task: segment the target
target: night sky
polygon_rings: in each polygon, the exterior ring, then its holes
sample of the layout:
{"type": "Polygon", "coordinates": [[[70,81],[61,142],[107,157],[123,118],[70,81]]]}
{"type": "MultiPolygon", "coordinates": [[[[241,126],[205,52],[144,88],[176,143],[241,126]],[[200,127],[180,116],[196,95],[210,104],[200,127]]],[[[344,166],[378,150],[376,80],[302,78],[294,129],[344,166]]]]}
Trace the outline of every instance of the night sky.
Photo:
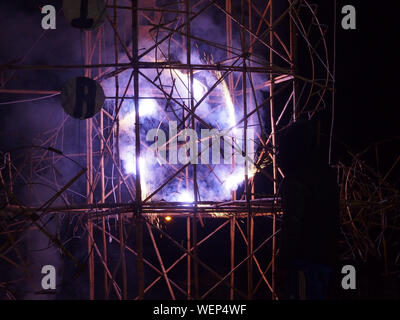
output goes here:
{"type": "MultiPolygon", "coordinates": [[[[337,107],[335,130],[337,139],[357,148],[361,148],[369,143],[390,137],[399,136],[398,118],[399,114],[398,93],[397,89],[399,65],[397,61],[398,56],[396,50],[398,38],[397,16],[392,2],[386,1],[375,2],[371,1],[338,1],[338,8],[346,4],[351,4],[355,6],[357,11],[357,30],[349,30],[337,29],[337,54],[336,73],[337,93],[336,97],[337,107]]],[[[324,15],[329,12],[323,5],[324,15]]]]}

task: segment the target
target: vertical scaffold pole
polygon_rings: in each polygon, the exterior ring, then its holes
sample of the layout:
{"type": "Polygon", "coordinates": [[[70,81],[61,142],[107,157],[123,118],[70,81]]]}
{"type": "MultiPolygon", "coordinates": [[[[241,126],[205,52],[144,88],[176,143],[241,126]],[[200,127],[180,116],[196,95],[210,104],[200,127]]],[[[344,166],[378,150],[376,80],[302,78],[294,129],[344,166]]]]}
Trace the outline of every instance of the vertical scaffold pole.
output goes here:
{"type": "MultiPolygon", "coordinates": [[[[236,222],[236,218],[233,214],[230,220],[230,269],[231,273],[230,278],[230,300],[234,300],[235,296],[234,285],[235,287],[235,272],[233,271],[235,267],[235,240],[236,222]]],[[[230,48],[232,47],[232,21],[230,17],[226,14],[226,44],[228,48],[230,48]]],[[[231,72],[228,76],[227,84],[230,93],[234,92],[233,74],[231,72]]],[[[232,0],[226,0],[225,7],[226,11],[230,14],[232,11],[232,0]]],[[[229,61],[232,57],[232,52],[228,49],[227,52],[227,58],[229,61]]],[[[232,201],[236,200],[236,191],[232,191],[232,201]]],[[[235,167],[235,160],[232,156],[233,163],[232,164],[232,171],[235,167]]],[[[231,97],[234,104],[235,102],[235,96],[233,94],[231,97]]]]}
{"type": "MultiPolygon", "coordinates": [[[[196,164],[192,164],[193,168],[193,190],[194,196],[193,219],[192,223],[193,233],[193,255],[195,259],[193,263],[194,267],[194,296],[197,300],[199,296],[198,269],[197,254],[197,211],[198,195],[197,172],[197,168],[196,164]]],[[[186,10],[186,37],[187,62],[189,69],[189,77],[190,109],[195,112],[194,104],[193,83],[193,70],[191,67],[191,35],[190,4],[190,0],[185,0],[186,10]]],[[[192,121],[191,126],[193,130],[196,130],[196,123],[195,118],[196,117],[192,116],[192,121]]]]}
{"type": "Polygon", "coordinates": [[[135,145],[136,175],[135,180],[136,192],[135,196],[136,204],[136,210],[135,214],[136,224],[136,236],[137,256],[138,290],[139,300],[144,300],[144,275],[143,252],[143,232],[142,209],[141,175],[140,168],[140,154],[141,150],[140,145],[140,126],[139,103],[139,74],[138,61],[139,63],[138,55],[139,28],[138,7],[138,0],[132,0],[132,44],[133,60],[134,86],[135,123],[135,145]]]}
{"type": "MultiPolygon", "coordinates": [[[[270,76],[270,111],[271,133],[272,152],[273,174],[273,189],[274,197],[276,200],[277,192],[277,174],[276,151],[276,125],[274,115],[274,75],[271,71],[270,76]]],[[[273,217],[273,223],[272,230],[273,234],[272,245],[272,262],[271,260],[272,282],[271,280],[273,292],[272,298],[276,300],[275,271],[276,245],[276,215],[274,212],[273,217]]],[[[273,67],[274,43],[274,30],[272,29],[274,24],[273,11],[274,7],[273,4],[273,0],[268,0],[270,1],[269,22],[271,30],[270,29],[269,38],[270,51],[269,54],[269,64],[271,68],[273,67]]]]}
{"type": "MultiPolygon", "coordinates": [[[[87,174],[86,187],[87,203],[92,205],[93,201],[93,192],[92,188],[93,182],[93,149],[92,138],[93,124],[92,119],[86,119],[86,160],[87,174]]],[[[89,220],[88,223],[88,253],[89,257],[88,261],[89,275],[89,296],[90,300],[95,300],[94,287],[94,251],[93,222],[89,220]]],[[[90,53],[91,49],[91,32],[84,32],[85,40],[85,65],[89,65],[91,61],[90,53]]],[[[85,77],[90,77],[91,73],[90,69],[85,69],[85,77]]]]}
{"type": "Polygon", "coordinates": [[[246,199],[247,207],[247,254],[248,258],[247,262],[248,290],[248,299],[251,300],[253,293],[253,278],[252,247],[252,226],[251,228],[252,218],[251,205],[250,201],[251,197],[251,192],[249,184],[248,173],[247,146],[247,131],[248,123],[247,100],[247,72],[246,68],[247,64],[246,59],[247,59],[248,51],[246,47],[246,39],[244,30],[245,22],[245,1],[241,0],[241,43],[243,59],[242,87],[243,97],[244,126],[243,131],[243,138],[244,155],[246,155],[245,164],[245,170],[244,174],[246,199]]]}
{"type": "MultiPolygon", "coordinates": [[[[295,69],[296,64],[297,44],[296,28],[295,27],[293,19],[294,19],[294,11],[295,13],[294,1],[293,1],[289,4],[290,6],[290,15],[289,13],[290,21],[290,26],[289,24],[290,32],[290,50],[291,70],[292,74],[296,74],[296,67],[295,69]]],[[[297,78],[293,77],[292,84],[293,96],[292,94],[293,115],[292,119],[294,122],[297,121],[296,88],[297,82],[296,84],[296,79],[297,78]]]]}

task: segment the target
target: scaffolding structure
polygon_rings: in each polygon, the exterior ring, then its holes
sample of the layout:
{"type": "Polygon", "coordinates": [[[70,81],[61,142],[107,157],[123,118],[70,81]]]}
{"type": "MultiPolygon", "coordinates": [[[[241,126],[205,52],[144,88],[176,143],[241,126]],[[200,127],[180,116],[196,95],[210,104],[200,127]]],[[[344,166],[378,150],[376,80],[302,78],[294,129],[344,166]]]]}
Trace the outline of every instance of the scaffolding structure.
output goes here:
{"type": "Polygon", "coordinates": [[[400,160],[397,150],[399,149],[399,138],[395,138],[377,142],[356,153],[347,151],[350,158],[349,165],[343,162],[338,163],[341,170],[341,199],[342,205],[341,220],[342,230],[346,244],[346,249],[343,253],[344,259],[355,261],[357,260],[366,262],[370,260],[379,261],[380,274],[389,279],[399,274],[399,249],[397,240],[399,228],[397,212],[399,206],[398,167],[400,160]]]}
{"type": "MultiPolygon", "coordinates": [[[[150,0],[144,1],[108,0],[105,24],[97,30],[84,33],[84,65],[26,65],[14,63],[1,67],[4,74],[0,93],[9,95],[50,96],[58,95],[60,91],[7,88],[5,78],[19,71],[83,70],[85,76],[107,84],[108,88],[111,80],[113,93],[105,98],[110,108],[103,108],[98,115],[85,121],[85,152],[70,153],[62,148],[58,142],[68,121],[78,121],[64,116],[60,126],[40,136],[40,144],[26,149],[22,161],[19,153],[6,152],[0,172],[2,199],[6,202],[0,213],[8,218],[2,221],[0,234],[8,240],[0,252],[0,259],[22,270],[27,266],[20,248],[22,235],[32,227],[46,235],[54,246],[80,266],[79,262],[57,236],[48,230],[44,218],[65,215],[84,217],[83,224],[87,231],[88,262],[85,270],[89,275],[89,298],[95,300],[97,287],[104,288],[104,298],[108,298],[111,292],[119,299],[143,299],[158,284],[165,285],[171,299],[207,299],[216,288],[225,286],[230,299],[251,299],[262,289],[267,297],[277,299],[275,278],[277,249],[278,220],[281,213],[277,187],[284,176],[276,161],[277,132],[293,123],[304,113],[311,119],[331,97],[334,79],[328,57],[328,46],[325,37],[326,29],[318,20],[316,7],[303,0],[278,1],[230,0],[188,0],[176,2],[150,0]],[[208,121],[197,114],[198,99],[194,97],[194,75],[203,70],[217,75],[216,84],[203,93],[203,97],[214,96],[218,100],[217,86],[225,81],[234,105],[242,116],[234,128],[242,130],[245,142],[247,127],[257,127],[257,141],[261,148],[254,162],[258,173],[270,187],[271,195],[256,197],[253,177],[243,170],[243,191],[241,195],[233,191],[230,201],[202,200],[197,180],[198,164],[189,164],[171,167],[173,174],[159,182],[158,187],[143,194],[142,175],[139,158],[146,148],[141,132],[140,99],[158,98],[167,110],[172,103],[179,110],[178,128],[212,128],[208,121]],[[125,173],[119,151],[120,110],[127,103],[133,102],[134,110],[136,171],[134,175],[125,173]],[[204,261],[199,254],[199,248],[207,245],[207,241],[224,228],[228,230],[229,271],[221,275],[213,266],[213,261],[204,261]],[[196,36],[197,21],[211,13],[224,18],[221,27],[226,37],[224,42],[213,41],[213,35],[205,39],[196,36]],[[147,69],[159,74],[179,70],[187,79],[187,97],[176,97],[171,89],[148,76],[147,69]],[[193,193],[193,202],[165,201],[155,197],[176,178],[186,184],[193,193]],[[37,180],[50,187],[52,196],[45,201],[21,201],[15,191],[17,183],[29,186],[29,193],[34,199],[37,180]],[[184,243],[178,241],[159,223],[167,217],[186,220],[186,238],[184,243]],[[210,59],[201,63],[192,57],[197,43],[225,53],[225,59],[218,61],[210,59]],[[66,161],[75,166],[65,184],[42,173],[55,169],[60,161],[66,161]],[[117,279],[109,263],[109,238],[119,244],[121,279],[117,279]],[[136,296],[129,295],[127,255],[135,255],[137,263],[136,296]],[[180,257],[168,266],[165,262],[165,254],[156,239],[160,236],[181,252],[180,257]],[[83,179],[87,185],[83,201],[71,202],[77,192],[73,190],[74,183],[83,179]],[[260,219],[271,221],[272,233],[256,235],[255,227],[260,219]],[[185,264],[186,273],[184,285],[170,275],[179,264],[185,264]],[[220,224],[201,239],[198,232],[210,218],[220,224]],[[149,239],[157,259],[157,264],[147,259],[144,243],[145,236],[149,239]],[[237,288],[237,272],[245,267],[247,289],[237,288]],[[199,283],[200,273],[215,280],[206,290],[199,283]],[[113,58],[105,53],[107,34],[113,37],[113,58]],[[177,46],[185,57],[183,62],[164,49],[177,46]],[[156,50],[166,58],[149,61],[143,58],[156,50]],[[246,248],[245,256],[239,260],[236,247],[240,241],[246,248]],[[108,225],[111,218],[120,230],[113,235],[108,225]],[[267,244],[271,247],[270,258],[260,254],[267,244]],[[298,73],[298,64],[310,66],[306,73],[298,73]],[[103,268],[101,279],[95,271],[96,263],[103,268]],[[131,235],[135,235],[135,249],[129,245],[131,235]],[[121,74],[126,72],[130,74],[128,81],[121,80],[121,74]],[[157,276],[145,276],[146,269],[151,269],[157,276]],[[268,80],[252,81],[258,74],[268,80]],[[145,90],[140,81],[148,81],[145,90]],[[307,49],[299,55],[298,47],[307,49]],[[141,41],[147,36],[144,49],[141,41]],[[127,27],[127,15],[132,25],[127,27]]],[[[209,165],[210,176],[214,169],[209,165]]]]}

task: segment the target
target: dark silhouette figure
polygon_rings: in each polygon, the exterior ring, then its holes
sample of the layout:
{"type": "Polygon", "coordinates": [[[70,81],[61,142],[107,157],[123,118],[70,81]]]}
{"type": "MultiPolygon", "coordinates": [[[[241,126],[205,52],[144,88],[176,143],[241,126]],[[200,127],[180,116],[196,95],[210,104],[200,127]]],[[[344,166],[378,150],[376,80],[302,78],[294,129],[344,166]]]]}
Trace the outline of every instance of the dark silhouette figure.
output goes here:
{"type": "Polygon", "coordinates": [[[307,121],[299,121],[284,132],[280,137],[278,149],[278,164],[286,175],[280,186],[279,192],[282,198],[283,219],[277,268],[279,293],[282,299],[323,299],[328,298],[328,291],[337,259],[337,244],[339,232],[338,218],[339,206],[339,196],[335,173],[328,165],[327,157],[322,157],[321,147],[317,142],[317,132],[315,123],[307,121]]]}

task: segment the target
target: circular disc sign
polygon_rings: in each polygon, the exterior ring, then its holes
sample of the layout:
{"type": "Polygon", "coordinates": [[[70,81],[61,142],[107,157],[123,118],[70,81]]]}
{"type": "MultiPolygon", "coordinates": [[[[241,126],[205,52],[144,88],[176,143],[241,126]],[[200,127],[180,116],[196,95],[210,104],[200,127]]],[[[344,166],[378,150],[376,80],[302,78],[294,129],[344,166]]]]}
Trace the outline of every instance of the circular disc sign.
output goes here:
{"type": "Polygon", "coordinates": [[[76,28],[85,30],[90,31],[94,30],[103,24],[105,19],[106,11],[106,6],[104,0],[63,0],[63,11],[66,18],[69,24],[76,28]]]}
{"type": "Polygon", "coordinates": [[[69,80],[65,83],[61,91],[61,103],[66,113],[77,119],[87,119],[92,117],[98,113],[104,105],[105,97],[104,92],[100,84],[94,80],[86,77],[77,77],[69,80]]]}

